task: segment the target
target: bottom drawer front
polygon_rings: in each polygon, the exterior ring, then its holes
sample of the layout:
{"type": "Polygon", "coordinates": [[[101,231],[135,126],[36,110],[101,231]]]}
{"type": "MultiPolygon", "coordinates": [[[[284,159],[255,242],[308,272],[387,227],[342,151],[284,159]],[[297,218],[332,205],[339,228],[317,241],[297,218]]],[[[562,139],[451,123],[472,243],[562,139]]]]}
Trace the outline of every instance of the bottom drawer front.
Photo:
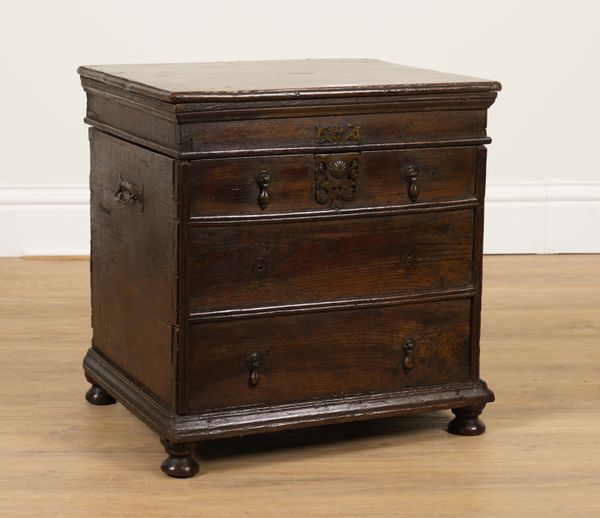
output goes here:
{"type": "Polygon", "coordinates": [[[469,376],[469,355],[471,299],[462,299],[363,309],[343,310],[191,324],[186,377],[186,391],[189,409],[193,411],[243,405],[280,403],[369,392],[389,392],[411,387],[466,382],[469,376]]]}

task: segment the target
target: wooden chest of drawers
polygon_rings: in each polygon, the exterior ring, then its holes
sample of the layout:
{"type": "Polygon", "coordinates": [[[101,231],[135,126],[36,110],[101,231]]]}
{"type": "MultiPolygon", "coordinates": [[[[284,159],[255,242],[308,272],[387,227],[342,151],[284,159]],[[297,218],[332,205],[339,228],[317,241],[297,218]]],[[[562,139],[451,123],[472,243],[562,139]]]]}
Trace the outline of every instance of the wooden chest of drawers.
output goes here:
{"type": "Polygon", "coordinates": [[[477,416],[494,395],[479,378],[479,343],[485,154],[487,110],[501,86],[495,82],[407,67],[373,60],[308,60],[281,62],[91,66],[78,69],[88,98],[87,119],[91,127],[92,305],[93,342],[84,360],[85,377],[93,384],[85,397],[93,404],[122,403],[157,432],[168,454],[161,469],[175,477],[192,476],[199,469],[193,455],[195,443],[205,439],[451,408],[456,416],[448,428],[454,434],[477,435],[486,429],[477,416]]]}

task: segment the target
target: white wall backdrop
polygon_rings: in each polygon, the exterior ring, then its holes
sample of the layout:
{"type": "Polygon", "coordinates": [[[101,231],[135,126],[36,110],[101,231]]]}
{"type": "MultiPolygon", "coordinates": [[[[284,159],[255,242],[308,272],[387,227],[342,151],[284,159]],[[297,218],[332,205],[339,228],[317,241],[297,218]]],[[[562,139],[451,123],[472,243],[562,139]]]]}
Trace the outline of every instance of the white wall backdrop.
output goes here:
{"type": "Polygon", "coordinates": [[[4,4],[0,21],[1,93],[0,140],[3,149],[0,165],[0,255],[45,254],[80,254],[88,252],[87,190],[88,164],[87,133],[82,121],[86,100],[75,71],[79,64],[338,57],[369,57],[500,80],[504,87],[489,115],[489,134],[494,140],[488,158],[488,209],[486,215],[486,253],[600,252],[600,162],[597,156],[600,114],[600,33],[597,29],[600,4],[593,1],[454,0],[390,1],[239,1],[201,2],[197,1],[109,0],[94,2],[24,0],[4,4]]]}

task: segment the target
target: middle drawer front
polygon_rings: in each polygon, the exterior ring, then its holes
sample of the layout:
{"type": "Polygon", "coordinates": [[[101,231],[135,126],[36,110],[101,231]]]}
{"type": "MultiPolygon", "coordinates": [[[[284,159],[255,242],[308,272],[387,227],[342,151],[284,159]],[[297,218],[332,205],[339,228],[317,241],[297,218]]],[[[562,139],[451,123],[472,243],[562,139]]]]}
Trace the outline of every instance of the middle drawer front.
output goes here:
{"type": "Polygon", "coordinates": [[[453,211],[370,217],[360,217],[280,223],[213,225],[189,228],[188,289],[190,313],[367,298],[397,296],[426,292],[470,287],[472,282],[473,225],[474,221],[473,208],[453,211]]]}
{"type": "Polygon", "coordinates": [[[240,319],[192,324],[189,328],[185,381],[185,389],[189,410],[196,411],[243,405],[282,403],[355,394],[392,392],[415,387],[469,382],[469,374],[471,298],[381,307],[281,315],[262,318],[240,319]]]}

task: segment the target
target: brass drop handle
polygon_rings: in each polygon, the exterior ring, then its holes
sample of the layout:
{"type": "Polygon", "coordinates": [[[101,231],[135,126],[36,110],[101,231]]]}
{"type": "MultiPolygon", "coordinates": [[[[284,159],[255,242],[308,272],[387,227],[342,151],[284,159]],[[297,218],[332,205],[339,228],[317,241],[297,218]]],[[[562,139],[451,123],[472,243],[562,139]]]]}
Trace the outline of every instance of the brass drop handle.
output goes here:
{"type": "Polygon", "coordinates": [[[263,210],[269,205],[270,199],[269,189],[272,179],[270,174],[266,171],[262,171],[257,178],[257,182],[259,189],[258,203],[261,209],[263,210]]]}
{"type": "Polygon", "coordinates": [[[408,168],[406,175],[406,180],[408,183],[408,195],[412,202],[416,201],[419,195],[420,191],[417,182],[419,175],[418,169],[413,166],[408,168]]]}
{"type": "Polygon", "coordinates": [[[403,358],[402,362],[405,372],[409,372],[413,368],[414,364],[414,359],[413,354],[414,356],[415,343],[414,339],[410,338],[406,338],[403,343],[402,347],[403,351],[403,358]]]}
{"type": "Polygon", "coordinates": [[[259,368],[261,360],[261,355],[255,351],[246,358],[246,363],[249,370],[249,382],[250,386],[255,387],[259,384],[260,380],[259,375],[259,368]]]}

